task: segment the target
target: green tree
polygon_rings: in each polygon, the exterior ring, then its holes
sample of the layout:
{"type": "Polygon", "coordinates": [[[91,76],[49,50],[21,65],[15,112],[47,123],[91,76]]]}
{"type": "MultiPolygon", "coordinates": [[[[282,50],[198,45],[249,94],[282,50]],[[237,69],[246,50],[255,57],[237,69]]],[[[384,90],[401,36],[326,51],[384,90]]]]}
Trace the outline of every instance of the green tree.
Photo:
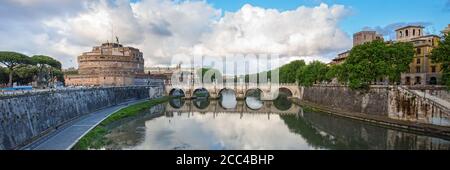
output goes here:
{"type": "Polygon", "coordinates": [[[326,74],[325,73],[326,80],[331,80],[335,78],[337,78],[339,82],[344,83],[348,79],[340,75],[345,75],[344,72],[344,68],[342,64],[336,64],[338,65],[334,65],[330,66],[326,74]]]}
{"type": "Polygon", "coordinates": [[[298,79],[300,84],[304,86],[310,86],[316,83],[319,83],[324,81],[328,81],[331,80],[327,78],[327,75],[326,75],[329,69],[327,65],[319,61],[314,61],[307,65],[299,71],[297,73],[298,79]]]}
{"type": "Polygon", "coordinates": [[[4,64],[8,70],[9,74],[9,77],[8,86],[12,86],[14,72],[16,68],[22,65],[27,64],[32,64],[32,62],[28,56],[16,52],[4,51],[0,51],[0,63],[4,64]]]}
{"type": "Polygon", "coordinates": [[[32,82],[33,82],[34,79],[38,72],[38,68],[36,66],[32,65],[22,65],[18,67],[17,67],[15,72],[14,75],[14,82],[16,82],[20,84],[28,84],[32,82]]]}
{"type": "Polygon", "coordinates": [[[222,78],[222,74],[219,70],[211,68],[200,68],[202,69],[198,69],[197,72],[198,77],[200,77],[202,83],[209,83],[213,82],[217,79],[221,79],[222,78]]]}
{"type": "Polygon", "coordinates": [[[297,77],[297,73],[304,67],[306,66],[305,62],[302,60],[295,60],[297,61],[293,61],[288,64],[284,65],[285,66],[280,67],[279,72],[279,81],[282,83],[292,83],[296,82],[297,77]]]}
{"type": "Polygon", "coordinates": [[[414,50],[413,45],[412,43],[398,42],[387,46],[387,54],[385,59],[387,62],[388,66],[383,68],[386,68],[385,73],[391,83],[399,83],[401,79],[401,73],[407,72],[409,69],[409,65],[413,59],[414,55],[414,50]]]}
{"type": "Polygon", "coordinates": [[[48,86],[49,81],[52,81],[55,76],[55,72],[60,73],[61,73],[61,63],[51,57],[43,55],[35,55],[31,57],[31,60],[36,64],[38,69],[37,76],[37,80],[38,86],[48,86]]]}
{"type": "Polygon", "coordinates": [[[433,49],[432,51],[431,58],[433,62],[437,63],[441,63],[442,69],[442,84],[446,85],[446,86],[450,87],[450,36],[446,35],[448,36],[444,36],[443,40],[440,42],[439,41],[439,46],[433,49]]]}
{"type": "Polygon", "coordinates": [[[8,83],[8,76],[9,74],[7,68],[5,68],[0,66],[0,84],[4,84],[8,83]]]}
{"type": "Polygon", "coordinates": [[[61,69],[61,63],[53,58],[48,56],[42,55],[35,55],[31,57],[31,60],[41,69],[45,67],[53,67],[57,69],[61,69]]]}
{"type": "Polygon", "coordinates": [[[350,89],[368,89],[374,80],[388,77],[392,84],[400,81],[400,74],[407,71],[408,67],[412,60],[414,55],[413,45],[409,43],[401,43],[387,44],[380,40],[356,46],[352,49],[347,59],[343,65],[342,71],[340,76],[340,80],[348,81],[350,89]]]}
{"type": "Polygon", "coordinates": [[[386,72],[385,68],[383,66],[387,65],[386,61],[383,60],[383,56],[386,56],[386,44],[381,41],[374,41],[369,43],[365,43],[361,45],[355,46],[351,51],[347,59],[343,65],[344,67],[346,76],[348,79],[349,86],[353,89],[361,89],[368,88],[372,81],[378,78],[386,72]]]}

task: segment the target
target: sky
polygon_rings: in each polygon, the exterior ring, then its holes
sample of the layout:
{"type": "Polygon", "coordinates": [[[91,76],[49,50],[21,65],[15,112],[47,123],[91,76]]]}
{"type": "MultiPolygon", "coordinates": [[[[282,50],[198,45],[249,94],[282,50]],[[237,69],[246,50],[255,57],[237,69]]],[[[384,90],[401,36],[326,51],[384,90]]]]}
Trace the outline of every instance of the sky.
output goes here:
{"type": "Polygon", "coordinates": [[[293,10],[302,5],[311,7],[320,5],[320,3],[345,5],[349,10],[348,16],[342,20],[341,26],[347,34],[351,34],[367,27],[374,28],[380,27],[382,28],[394,24],[420,23],[428,26],[428,32],[438,34],[440,30],[450,24],[450,0],[232,0],[233,4],[228,0],[208,0],[208,3],[212,4],[214,7],[223,9],[227,11],[236,11],[240,9],[243,4],[250,4],[266,8],[272,8],[280,10],[293,10]]]}
{"type": "Polygon", "coordinates": [[[352,47],[352,34],[362,30],[376,30],[387,39],[392,39],[395,28],[410,24],[426,26],[425,31],[430,34],[439,34],[450,22],[450,0],[192,0],[188,1],[178,0],[36,0],[1,0],[0,5],[0,51],[17,51],[31,56],[38,54],[48,55],[62,61],[63,68],[77,67],[76,57],[81,54],[104,42],[114,40],[113,36],[118,36],[122,44],[139,48],[144,54],[146,66],[165,65],[172,65],[179,61],[174,56],[190,57],[195,56],[207,56],[205,62],[216,62],[220,57],[241,54],[276,54],[280,56],[280,65],[299,58],[308,61],[316,60],[328,62],[338,53],[352,47]]]}

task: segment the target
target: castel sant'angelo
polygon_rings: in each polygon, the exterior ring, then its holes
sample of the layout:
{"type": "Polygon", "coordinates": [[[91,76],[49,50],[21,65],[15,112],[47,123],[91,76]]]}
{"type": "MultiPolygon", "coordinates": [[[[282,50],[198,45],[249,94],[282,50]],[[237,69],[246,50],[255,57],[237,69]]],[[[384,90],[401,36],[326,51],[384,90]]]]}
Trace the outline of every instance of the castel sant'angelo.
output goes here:
{"type": "Polygon", "coordinates": [[[145,83],[150,77],[144,73],[144,62],[143,53],[138,49],[131,47],[125,47],[117,41],[117,43],[104,43],[100,46],[93,47],[92,51],[83,53],[82,55],[78,56],[78,63],[79,65],[78,74],[65,76],[65,83],[69,86],[118,86],[139,85],[145,83]]]}

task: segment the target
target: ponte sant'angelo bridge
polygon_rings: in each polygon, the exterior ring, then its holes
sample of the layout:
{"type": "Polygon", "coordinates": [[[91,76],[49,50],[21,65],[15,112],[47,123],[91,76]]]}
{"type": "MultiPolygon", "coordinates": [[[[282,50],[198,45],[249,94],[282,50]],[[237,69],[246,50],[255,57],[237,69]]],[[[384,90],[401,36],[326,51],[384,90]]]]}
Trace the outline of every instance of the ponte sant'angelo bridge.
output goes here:
{"type": "Polygon", "coordinates": [[[277,98],[280,90],[290,95],[290,97],[299,98],[303,95],[298,85],[294,84],[278,83],[274,84],[268,83],[263,84],[251,83],[239,83],[221,84],[212,83],[208,84],[195,84],[181,85],[165,84],[165,91],[166,95],[172,95],[175,90],[181,90],[185,97],[189,98],[193,97],[195,92],[198,90],[206,90],[208,93],[210,98],[219,98],[221,94],[224,90],[232,90],[235,94],[237,99],[242,99],[246,97],[248,92],[252,90],[259,90],[261,93],[261,100],[273,100],[277,98]]]}
{"type": "Polygon", "coordinates": [[[293,104],[288,105],[288,107],[284,106],[279,106],[275,103],[270,101],[263,101],[260,108],[251,108],[247,106],[246,101],[242,100],[238,100],[234,108],[224,108],[221,104],[219,100],[208,100],[206,105],[202,104],[200,106],[196,104],[194,100],[184,100],[181,104],[179,103],[175,104],[170,102],[169,103],[166,108],[166,112],[188,112],[211,113],[239,113],[262,114],[278,114],[282,115],[287,114],[302,114],[302,108],[293,104]]]}

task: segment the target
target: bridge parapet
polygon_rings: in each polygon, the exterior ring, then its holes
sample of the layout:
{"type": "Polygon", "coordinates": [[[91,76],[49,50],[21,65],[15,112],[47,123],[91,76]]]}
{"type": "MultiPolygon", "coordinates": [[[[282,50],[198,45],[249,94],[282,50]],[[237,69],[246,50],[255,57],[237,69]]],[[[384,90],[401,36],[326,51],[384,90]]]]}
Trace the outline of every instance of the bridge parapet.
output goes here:
{"type": "Polygon", "coordinates": [[[170,94],[170,91],[175,88],[176,89],[181,89],[187,97],[192,97],[195,90],[198,89],[206,89],[209,93],[210,97],[216,98],[220,96],[220,92],[224,89],[228,89],[233,90],[238,98],[244,98],[247,96],[247,92],[251,89],[258,89],[262,91],[262,98],[265,100],[271,100],[275,99],[278,95],[278,91],[281,87],[290,91],[293,97],[300,98],[302,93],[299,88],[296,84],[292,83],[271,84],[269,83],[265,84],[249,83],[225,83],[221,84],[213,83],[206,83],[202,84],[198,84],[193,84],[189,85],[181,86],[166,85],[166,94],[170,94]]]}

